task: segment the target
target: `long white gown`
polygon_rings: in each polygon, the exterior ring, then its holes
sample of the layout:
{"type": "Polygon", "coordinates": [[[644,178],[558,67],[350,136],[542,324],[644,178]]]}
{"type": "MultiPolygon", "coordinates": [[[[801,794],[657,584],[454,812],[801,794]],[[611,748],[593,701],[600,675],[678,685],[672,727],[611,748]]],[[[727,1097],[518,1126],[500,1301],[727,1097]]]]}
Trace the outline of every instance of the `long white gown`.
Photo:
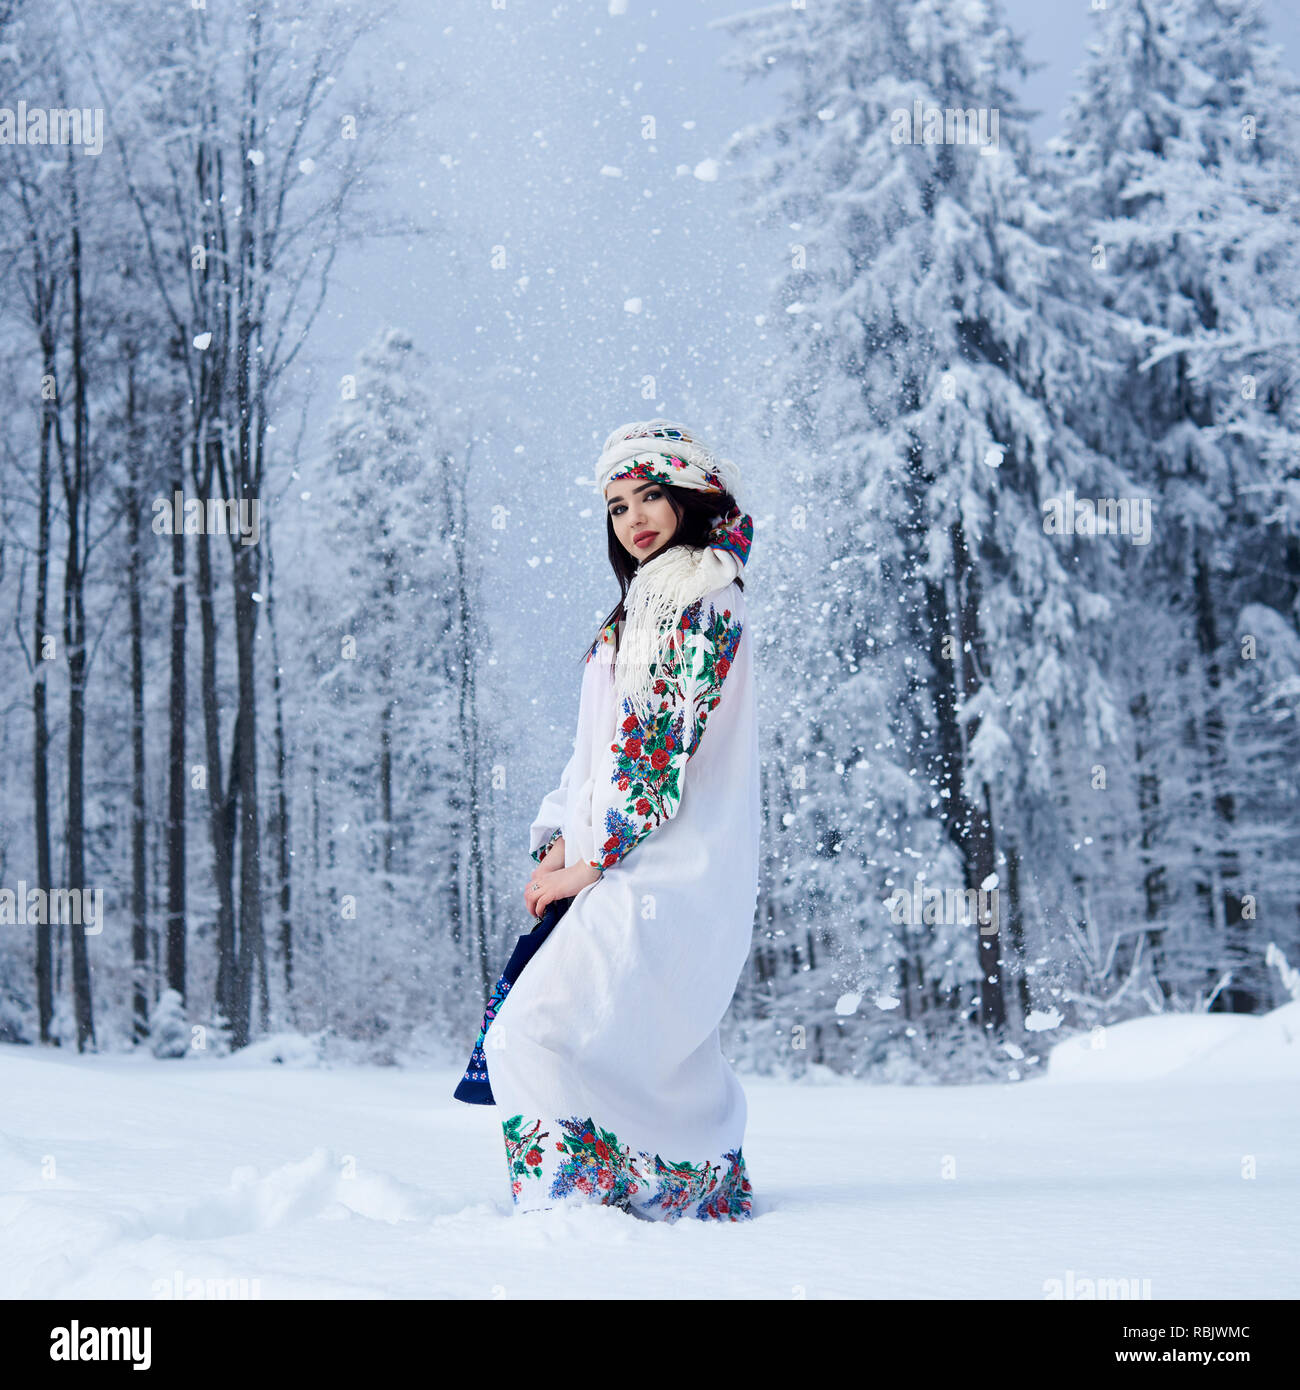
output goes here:
{"type": "Polygon", "coordinates": [[[681,625],[686,653],[679,679],[657,682],[660,711],[643,724],[614,702],[612,623],[591,647],[584,669],[576,740],[558,787],[545,797],[530,830],[530,854],[537,861],[562,833],[566,867],[584,861],[603,867],[603,878],[581,890],[501,1004],[485,1040],[491,1084],[502,1117],[513,1200],[522,1209],[600,1201],[652,1219],[744,1219],[750,1216],[750,1185],[741,1148],[747,1116],[745,1093],[720,1048],[719,1027],[750,949],[757,894],[760,825],[758,747],[750,640],[743,640],[744,592],[733,581],[686,609],[681,625]]]}

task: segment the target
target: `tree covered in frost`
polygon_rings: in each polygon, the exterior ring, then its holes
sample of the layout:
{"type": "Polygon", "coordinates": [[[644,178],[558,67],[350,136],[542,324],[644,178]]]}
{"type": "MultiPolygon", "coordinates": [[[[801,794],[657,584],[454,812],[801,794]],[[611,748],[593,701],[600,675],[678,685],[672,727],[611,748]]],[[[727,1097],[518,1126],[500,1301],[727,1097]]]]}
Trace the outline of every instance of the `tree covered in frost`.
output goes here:
{"type": "Polygon", "coordinates": [[[102,109],[103,148],[93,160],[74,144],[9,146],[0,173],[5,288],[0,317],[12,371],[6,374],[0,494],[15,505],[4,514],[5,683],[28,691],[29,748],[3,748],[8,763],[33,769],[30,786],[7,785],[1,836],[28,882],[46,889],[103,887],[115,927],[92,941],[59,927],[5,944],[28,962],[35,988],[21,1000],[32,1037],[97,1047],[94,983],[106,994],[110,1037],[145,1038],[153,1006],[169,987],[195,1021],[221,1013],[238,1047],[279,1008],[262,907],[275,896],[287,977],[292,849],[265,752],[285,746],[278,673],[255,661],[270,613],[266,505],[291,465],[292,435],[284,426],[341,238],[381,229],[378,208],[356,218],[357,194],[382,188],[374,150],[390,113],[364,94],[365,70],[345,71],[373,14],[344,4],[322,19],[305,0],[273,0],[250,11],[144,1],[97,28],[68,0],[0,6],[0,64],[30,108],[102,109]],[[261,505],[265,524],[252,542],[189,524],[188,505],[209,518],[218,510],[261,505]],[[149,523],[181,492],[182,512],[163,530],[149,523]]]}
{"type": "MultiPolygon", "coordinates": [[[[818,1064],[879,1078],[1033,1075],[1041,1036],[1154,1008],[1267,1008],[1280,997],[1263,967],[1271,941],[1295,960],[1300,889],[1300,566],[1296,383],[1300,378],[1300,107],[1248,0],[1135,0],[1095,12],[1096,39],[1050,159],[1034,155],[1015,101],[1022,49],[994,0],[820,0],[720,20],[734,37],[733,70],[758,81],[772,116],[732,142],[748,218],[780,229],[784,253],[740,306],[763,323],[770,354],[756,422],[787,493],[763,526],[764,577],[751,606],[764,744],[764,868],[755,951],[726,1024],[729,1051],[761,1067],[818,1064]],[[996,932],[954,910],[953,894],[996,893],[996,932]]],[[[548,401],[527,394],[562,366],[569,316],[549,338],[552,362],[511,360],[527,336],[527,272],[472,325],[510,394],[447,363],[443,319],[429,316],[435,356],[398,329],[347,341],[341,389],[315,336],[339,252],[392,227],[436,232],[461,266],[484,249],[477,216],[447,218],[446,184],[412,179],[407,219],[386,179],[408,160],[416,99],[359,5],[270,0],[252,10],[139,0],[97,31],[73,0],[0,2],[0,68],[28,101],[105,107],[104,154],[8,144],[0,168],[0,324],[7,368],[0,381],[0,760],[30,772],[0,782],[0,885],[105,886],[109,927],[94,939],[50,928],[0,933],[0,1039],[220,1053],[284,1025],[344,1036],[386,1058],[421,1031],[459,1063],[514,931],[528,776],[557,698],[527,641],[499,661],[489,631],[535,621],[544,643],[583,586],[537,504],[573,466],[548,401]],[[262,505],[256,536],[150,529],[156,502],[262,505]],[[547,562],[546,612],[512,614],[499,577],[547,562]]],[[[563,230],[516,197],[500,242],[563,230]]],[[[593,262],[627,250],[603,225],[593,262]]]]}
{"type": "Polygon", "coordinates": [[[1125,550],[1123,601],[1115,620],[1114,671],[1127,685],[1119,762],[1136,798],[1107,797],[1108,821],[1138,845],[1138,857],[1115,855],[1115,911],[1129,913],[1129,939],[1119,958],[1156,1006],[1210,999],[1216,1007],[1247,1010],[1267,1005],[1273,994],[1263,957],[1272,932],[1293,932],[1298,904],[1296,825],[1277,819],[1278,797],[1296,785],[1283,769],[1297,751],[1293,705],[1270,698],[1294,676],[1298,581],[1294,489],[1297,434],[1297,245],[1295,137],[1300,125],[1296,88],[1267,43],[1256,0],[1135,0],[1096,14],[1097,32],[1051,155],[1075,230],[1074,256],[1091,258],[1098,301],[1108,314],[1093,321],[1093,345],[1116,363],[1118,388],[1109,409],[1077,412],[1078,423],[1125,469],[1151,504],[1155,522],[1150,546],[1125,550]]]}
{"type": "Polygon", "coordinates": [[[299,553],[313,558],[308,568],[291,579],[294,600],[306,614],[314,698],[301,706],[310,730],[304,742],[313,867],[306,883],[324,958],[313,964],[330,983],[319,1021],[350,1015],[365,1017],[368,1031],[381,1034],[428,989],[427,962],[413,947],[428,931],[437,907],[428,890],[442,876],[429,873],[430,848],[451,839],[445,814],[447,769],[440,766],[451,723],[449,684],[444,651],[450,566],[446,538],[428,523],[439,507],[426,448],[435,414],[425,386],[427,365],[407,335],[389,330],[361,352],[329,423],[327,451],[290,538],[299,553]]]}
{"type": "Polygon", "coordinates": [[[296,544],[317,560],[292,580],[295,600],[306,616],[312,697],[298,712],[305,721],[298,802],[309,804],[312,918],[320,938],[313,995],[322,1024],[338,1017],[376,1037],[403,1021],[446,1008],[445,1022],[466,1024],[457,1000],[476,1005],[486,966],[490,888],[482,871],[490,834],[479,752],[493,743],[493,723],[480,712],[474,672],[482,662],[480,570],[465,513],[466,386],[431,364],[405,331],[389,328],[361,352],[332,415],[319,479],[298,515],[296,544]]]}
{"type": "MultiPolygon", "coordinates": [[[[1116,471],[1066,424],[1067,406],[1104,378],[1078,342],[1086,285],[1061,262],[1059,214],[1036,169],[1008,80],[1024,61],[996,6],[939,1],[909,6],[846,1],[814,8],[767,10],[732,21],[740,70],[785,82],[782,113],[735,138],[730,153],[745,162],[750,206],[791,232],[791,261],[773,283],[774,316],[785,330],[774,354],[769,433],[796,440],[814,525],[785,537],[800,587],[783,667],[801,672],[802,717],[778,730],[789,840],[820,856],[797,872],[811,882],[767,885],[832,946],[820,1000],[804,995],[796,1008],[825,1016],[845,978],[878,992],[882,1031],[933,1036],[972,1016],[994,1033],[1035,1008],[1034,959],[1066,934],[1057,917],[1078,910],[1062,852],[1065,812],[1055,789],[1086,766],[1079,750],[1113,723],[1113,698],[1096,657],[1115,566],[1095,545],[1062,546],[1043,526],[1043,504],[1072,485],[1114,491],[1116,471]],[[938,890],[999,889],[999,931],[951,918],[899,928],[883,904],[919,877],[938,890]],[[790,774],[807,763],[808,792],[790,774]]],[[[837,1018],[832,1025],[858,1047],[861,1033],[837,1018]]]]}

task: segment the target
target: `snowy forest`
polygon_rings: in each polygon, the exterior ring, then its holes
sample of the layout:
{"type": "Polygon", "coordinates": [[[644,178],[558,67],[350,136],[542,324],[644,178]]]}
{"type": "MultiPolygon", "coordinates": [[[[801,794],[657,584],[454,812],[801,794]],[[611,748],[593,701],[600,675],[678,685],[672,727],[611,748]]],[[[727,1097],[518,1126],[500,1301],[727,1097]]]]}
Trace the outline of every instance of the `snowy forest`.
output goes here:
{"type": "MultiPolygon", "coordinates": [[[[746,256],[744,319],[756,370],[715,330],[704,339],[722,395],[619,346],[617,380],[564,382],[569,339],[587,335],[577,278],[549,310],[546,262],[521,267],[519,240],[460,235],[456,199],[404,173],[413,74],[363,62],[385,17],[372,7],[275,0],[247,9],[216,0],[0,0],[0,1042],[184,1058],[197,1033],[219,1054],[285,1034],[367,1061],[464,1060],[494,977],[526,921],[527,827],[566,756],[584,645],[617,600],[598,499],[579,485],[613,425],[660,414],[687,420],[744,470],[756,540],[746,579],[760,712],[763,865],[752,951],[722,1030],[727,1055],[751,1072],[906,1081],[1026,1079],[1061,1036],[1160,1012],[1266,1013],[1291,998],[1300,957],[1300,94],[1256,0],[1114,0],[1095,6],[1055,137],[1035,141],[1022,102],[1027,56],[998,0],[815,0],[715,13],[727,53],[715,80],[744,86],[759,112],[684,173],[626,192],[639,218],[724,192],[765,257],[746,256]],[[439,293],[411,282],[408,314],[349,342],[340,277],[360,303],[388,245],[456,266],[439,293]],[[463,353],[439,317],[471,304],[485,326],[463,353]],[[548,554],[530,487],[577,498],[545,513],[564,539],[548,554]]],[[[554,205],[580,266],[621,252],[583,229],[583,186],[559,177],[521,201],[519,238],[554,205]]],[[[613,73],[635,147],[655,142],[654,95],[613,73]]],[[[630,294],[616,311],[644,335],[653,327],[630,294]]],[[[701,322],[719,311],[692,288],[701,322]]]]}

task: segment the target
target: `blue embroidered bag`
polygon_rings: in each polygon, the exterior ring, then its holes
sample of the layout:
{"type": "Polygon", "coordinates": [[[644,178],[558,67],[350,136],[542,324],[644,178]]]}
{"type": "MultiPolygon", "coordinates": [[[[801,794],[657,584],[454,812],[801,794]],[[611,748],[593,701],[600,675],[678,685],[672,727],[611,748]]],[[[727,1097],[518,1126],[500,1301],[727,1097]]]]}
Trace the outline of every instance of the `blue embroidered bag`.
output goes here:
{"type": "Polygon", "coordinates": [[[484,1044],[487,1031],[505,997],[527,964],[573,901],[571,897],[556,900],[549,904],[536,924],[529,933],[519,938],[502,974],[488,999],[481,1027],[466,1070],[454,1093],[454,1098],[469,1104],[495,1105],[489,1081],[484,1044]]]}

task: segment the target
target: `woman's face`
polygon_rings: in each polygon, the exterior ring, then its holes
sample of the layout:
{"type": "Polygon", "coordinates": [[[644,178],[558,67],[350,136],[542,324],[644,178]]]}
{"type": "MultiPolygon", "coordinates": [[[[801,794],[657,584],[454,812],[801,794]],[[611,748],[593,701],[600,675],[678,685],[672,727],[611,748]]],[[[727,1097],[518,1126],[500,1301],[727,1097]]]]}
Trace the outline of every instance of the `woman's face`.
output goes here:
{"type": "Polygon", "coordinates": [[[626,477],[611,481],[605,489],[607,508],[616,537],[625,550],[640,563],[668,545],[677,529],[678,520],[667,492],[661,484],[626,477]]]}

